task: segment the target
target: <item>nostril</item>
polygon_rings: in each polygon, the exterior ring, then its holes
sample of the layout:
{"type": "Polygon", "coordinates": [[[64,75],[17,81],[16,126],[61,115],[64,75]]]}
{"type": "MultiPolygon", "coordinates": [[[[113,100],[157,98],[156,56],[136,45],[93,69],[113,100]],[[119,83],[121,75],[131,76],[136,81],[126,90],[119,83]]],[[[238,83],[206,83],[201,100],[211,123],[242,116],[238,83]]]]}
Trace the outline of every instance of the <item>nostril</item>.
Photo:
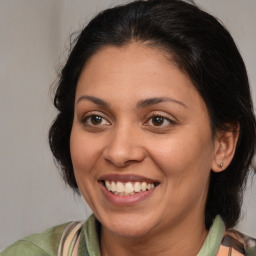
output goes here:
{"type": "Polygon", "coordinates": [[[134,163],[140,162],[144,160],[145,156],[144,150],[140,147],[134,146],[124,146],[123,148],[113,147],[113,146],[109,148],[104,149],[103,156],[105,160],[120,168],[122,168],[134,163]]]}
{"type": "Polygon", "coordinates": [[[138,162],[142,161],[145,157],[145,154],[144,149],[140,144],[141,140],[135,138],[136,134],[135,130],[132,137],[131,135],[131,131],[130,127],[126,125],[125,128],[123,125],[122,127],[118,126],[113,134],[109,135],[107,143],[104,149],[103,150],[103,156],[107,161],[120,168],[125,167],[134,162],[138,162]]]}
{"type": "Polygon", "coordinates": [[[121,161],[116,159],[110,158],[106,158],[105,156],[105,161],[116,167],[120,168],[124,168],[129,165],[129,161],[121,161]]]}

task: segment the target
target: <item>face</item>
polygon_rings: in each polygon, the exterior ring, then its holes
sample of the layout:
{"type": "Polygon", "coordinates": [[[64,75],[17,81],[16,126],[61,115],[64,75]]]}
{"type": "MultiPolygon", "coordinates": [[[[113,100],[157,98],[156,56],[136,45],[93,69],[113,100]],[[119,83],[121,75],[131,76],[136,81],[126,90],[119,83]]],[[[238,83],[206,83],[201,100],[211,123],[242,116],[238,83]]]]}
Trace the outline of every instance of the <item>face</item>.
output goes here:
{"type": "Polygon", "coordinates": [[[108,46],[102,49],[89,60],[83,70],[79,79],[76,93],[74,118],[70,141],[70,148],[74,171],[78,186],[83,196],[105,229],[117,235],[127,237],[139,237],[150,234],[155,234],[173,229],[178,225],[195,221],[199,218],[204,221],[204,211],[209,182],[209,176],[214,156],[214,142],[211,131],[209,117],[205,104],[188,77],[166,58],[159,50],[134,43],[120,48],[108,46]]]}

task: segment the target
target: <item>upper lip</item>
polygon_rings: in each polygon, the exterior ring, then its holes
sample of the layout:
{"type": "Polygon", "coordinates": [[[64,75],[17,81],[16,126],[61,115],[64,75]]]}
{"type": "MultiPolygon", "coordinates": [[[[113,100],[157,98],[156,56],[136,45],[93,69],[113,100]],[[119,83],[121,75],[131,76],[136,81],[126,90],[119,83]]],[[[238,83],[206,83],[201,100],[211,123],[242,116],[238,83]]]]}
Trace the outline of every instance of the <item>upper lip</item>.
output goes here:
{"type": "Polygon", "coordinates": [[[117,181],[124,182],[144,182],[142,181],[149,183],[159,183],[159,181],[153,179],[138,175],[134,174],[127,174],[123,175],[113,174],[108,174],[100,176],[98,180],[101,181],[106,181],[104,180],[119,182],[117,181]]]}

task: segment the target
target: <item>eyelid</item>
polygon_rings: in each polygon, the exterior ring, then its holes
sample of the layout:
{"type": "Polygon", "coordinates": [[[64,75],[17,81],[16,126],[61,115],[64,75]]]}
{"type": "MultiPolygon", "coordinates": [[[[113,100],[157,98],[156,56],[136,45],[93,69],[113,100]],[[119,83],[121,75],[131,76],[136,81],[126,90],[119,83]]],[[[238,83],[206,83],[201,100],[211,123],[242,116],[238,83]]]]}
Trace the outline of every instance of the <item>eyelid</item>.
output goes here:
{"type": "MultiPolygon", "coordinates": [[[[177,120],[173,117],[172,117],[168,114],[164,114],[161,112],[152,112],[154,113],[149,113],[151,114],[147,115],[146,119],[146,123],[145,121],[144,124],[148,123],[150,120],[151,119],[154,117],[159,117],[157,116],[161,117],[169,122],[169,125],[173,125],[177,124],[177,120]]],[[[161,128],[161,126],[158,127],[161,128]]],[[[156,125],[155,127],[157,127],[156,125]]],[[[163,129],[163,126],[162,127],[163,129]]]]}
{"type": "Polygon", "coordinates": [[[97,111],[90,111],[88,112],[87,112],[81,116],[80,120],[84,125],[86,120],[86,119],[90,118],[92,116],[99,116],[106,120],[110,125],[112,124],[108,117],[107,117],[105,113],[97,111]]]}
{"type": "Polygon", "coordinates": [[[146,119],[149,119],[156,116],[159,116],[169,120],[172,122],[176,123],[177,122],[176,118],[171,115],[167,113],[164,113],[160,111],[156,111],[152,112],[146,116],[146,119]]]}

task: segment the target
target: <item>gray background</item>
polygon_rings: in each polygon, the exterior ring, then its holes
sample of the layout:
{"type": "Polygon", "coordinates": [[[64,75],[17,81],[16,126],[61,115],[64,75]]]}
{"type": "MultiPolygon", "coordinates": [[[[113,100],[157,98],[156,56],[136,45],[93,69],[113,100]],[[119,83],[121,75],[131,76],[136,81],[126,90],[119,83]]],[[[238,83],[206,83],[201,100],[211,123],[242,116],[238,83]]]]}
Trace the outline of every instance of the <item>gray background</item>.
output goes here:
{"type": "MultiPolygon", "coordinates": [[[[32,233],[42,231],[48,227],[72,220],[85,219],[90,213],[83,200],[73,194],[62,182],[54,164],[47,142],[47,134],[49,126],[55,114],[49,94],[49,88],[56,78],[56,71],[66,58],[69,46],[69,36],[72,32],[81,28],[91,17],[104,8],[127,1],[93,0],[0,0],[0,145],[0,178],[0,251],[19,238],[32,233]]],[[[250,80],[256,102],[256,8],[256,0],[195,0],[199,5],[222,20],[233,36],[239,48],[247,66],[250,80]]],[[[240,230],[256,237],[256,182],[247,189],[243,213],[244,217],[239,226],[240,230]]]]}

